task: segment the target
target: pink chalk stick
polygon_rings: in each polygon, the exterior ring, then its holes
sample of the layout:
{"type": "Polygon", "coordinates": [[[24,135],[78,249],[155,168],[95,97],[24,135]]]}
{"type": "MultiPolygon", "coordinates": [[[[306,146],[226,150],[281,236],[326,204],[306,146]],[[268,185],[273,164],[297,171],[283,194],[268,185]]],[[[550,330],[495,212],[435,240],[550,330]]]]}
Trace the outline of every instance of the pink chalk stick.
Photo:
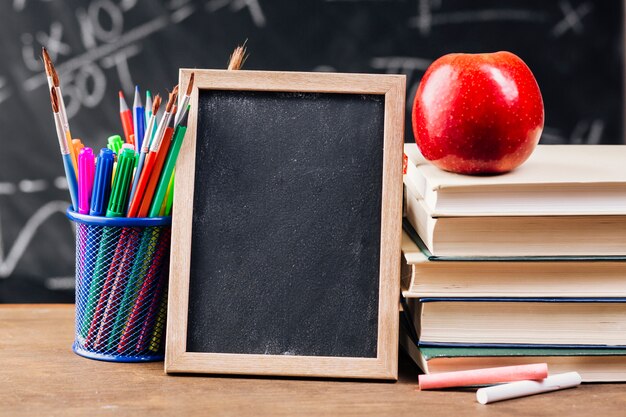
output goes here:
{"type": "Polygon", "coordinates": [[[540,380],[548,377],[548,368],[546,363],[533,364],[501,367],[462,371],[423,375],[419,375],[418,379],[420,390],[436,389],[474,385],[492,384],[515,381],[526,380],[540,380]]]}

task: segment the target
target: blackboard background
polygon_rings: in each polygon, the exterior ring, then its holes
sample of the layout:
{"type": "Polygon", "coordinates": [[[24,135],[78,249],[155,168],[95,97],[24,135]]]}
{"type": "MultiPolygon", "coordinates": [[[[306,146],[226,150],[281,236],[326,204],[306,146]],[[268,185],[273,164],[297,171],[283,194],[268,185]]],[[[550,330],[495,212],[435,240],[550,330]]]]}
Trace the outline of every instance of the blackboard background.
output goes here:
{"type": "Polygon", "coordinates": [[[309,356],[377,357],[379,294],[384,116],[384,95],[200,91],[199,108],[189,286],[189,303],[187,352],[237,353],[309,356]],[[363,151],[355,155],[354,147],[360,147],[363,151]]]}
{"type": "MultiPolygon", "coordinates": [[[[384,1],[316,0],[285,1],[251,0],[101,0],[79,1],[7,0],[0,3],[0,196],[0,302],[47,301],[73,301],[73,230],[62,213],[69,200],[62,179],[62,170],[39,54],[42,45],[47,46],[61,74],[74,136],[79,137],[89,146],[101,148],[109,135],[120,132],[116,91],[123,88],[129,101],[134,82],[161,94],[176,83],[179,67],[224,68],[232,47],[246,39],[251,53],[246,65],[247,69],[401,73],[407,74],[408,106],[425,68],[437,57],[450,52],[483,52],[508,49],[523,58],[534,72],[543,93],[546,109],[546,125],[542,143],[622,143],[623,87],[623,1],[617,0],[596,2],[581,0],[546,1],[488,0],[388,0],[384,1]]],[[[412,141],[411,131],[407,128],[406,139],[412,141]]]]}

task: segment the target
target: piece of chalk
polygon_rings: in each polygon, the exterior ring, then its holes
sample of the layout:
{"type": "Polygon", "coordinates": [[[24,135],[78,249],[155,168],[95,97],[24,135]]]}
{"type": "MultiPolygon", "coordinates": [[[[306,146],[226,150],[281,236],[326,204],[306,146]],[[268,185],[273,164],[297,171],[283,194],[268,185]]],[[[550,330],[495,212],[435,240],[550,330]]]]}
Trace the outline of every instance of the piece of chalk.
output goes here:
{"type": "Polygon", "coordinates": [[[479,389],[476,394],[478,403],[484,404],[547,392],[565,389],[575,387],[581,384],[581,376],[576,372],[569,372],[548,377],[540,381],[521,381],[479,389]]]}
{"type": "Polygon", "coordinates": [[[420,390],[435,389],[475,385],[492,384],[506,382],[526,380],[542,380],[548,376],[548,368],[546,363],[540,363],[538,364],[533,364],[490,368],[462,371],[423,375],[419,375],[418,380],[420,390]]]}

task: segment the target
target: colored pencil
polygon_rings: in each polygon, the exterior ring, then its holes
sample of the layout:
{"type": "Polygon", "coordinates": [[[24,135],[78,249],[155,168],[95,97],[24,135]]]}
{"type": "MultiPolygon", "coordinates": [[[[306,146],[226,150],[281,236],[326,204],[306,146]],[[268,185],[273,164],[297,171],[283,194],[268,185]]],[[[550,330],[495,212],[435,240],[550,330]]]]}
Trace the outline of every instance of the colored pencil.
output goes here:
{"type": "Polygon", "coordinates": [[[162,205],[160,212],[160,216],[168,216],[171,214],[171,210],[173,203],[174,190],[175,176],[175,170],[170,179],[170,184],[168,185],[168,189],[166,198],[162,205]]]}
{"type": "Polygon", "coordinates": [[[129,206],[132,201],[136,191],[141,173],[143,169],[146,156],[149,150],[153,136],[149,132],[153,132],[153,127],[156,122],[156,115],[161,103],[161,97],[157,93],[152,108],[150,111],[150,118],[147,124],[145,132],[146,132],[145,139],[143,140],[137,168],[135,172],[129,200],[129,206]]]}
{"type": "Polygon", "coordinates": [[[78,186],[76,172],[73,167],[70,151],[70,147],[67,142],[60,113],[58,93],[54,86],[50,88],[50,94],[54,120],[61,153],[62,157],[73,209],[74,211],[78,211],[78,186]]]}
{"type": "Polygon", "coordinates": [[[127,143],[135,144],[132,135],[134,135],[133,116],[131,111],[126,103],[124,96],[122,91],[120,90],[118,94],[119,95],[120,117],[125,138],[127,143]]]}
{"type": "Polygon", "coordinates": [[[80,156],[80,151],[85,147],[81,140],[77,138],[73,138],[75,139],[72,139],[72,145],[76,154],[76,155],[80,156]]]}
{"type": "Polygon", "coordinates": [[[134,139],[136,146],[136,150],[138,151],[141,149],[144,138],[145,124],[145,117],[143,105],[141,101],[141,97],[139,89],[139,86],[135,86],[135,94],[133,104],[133,119],[134,135],[134,139]]]}
{"type": "Polygon", "coordinates": [[[128,211],[128,217],[137,217],[139,213],[146,189],[148,184],[155,164],[166,132],[171,121],[177,95],[177,87],[175,87],[173,92],[169,94],[168,102],[166,106],[166,110],[161,119],[158,128],[150,145],[150,150],[145,159],[136,190],[131,201],[128,211]]]}
{"type": "Polygon", "coordinates": [[[57,72],[47,51],[44,46],[42,49],[42,54],[44,62],[44,66],[47,76],[48,84],[51,89],[53,86],[56,91],[58,106],[58,111],[66,143],[69,149],[72,164],[76,178],[78,175],[78,168],[77,155],[72,144],[72,137],[69,126],[69,122],[62,94],[59,77],[57,72]]]}

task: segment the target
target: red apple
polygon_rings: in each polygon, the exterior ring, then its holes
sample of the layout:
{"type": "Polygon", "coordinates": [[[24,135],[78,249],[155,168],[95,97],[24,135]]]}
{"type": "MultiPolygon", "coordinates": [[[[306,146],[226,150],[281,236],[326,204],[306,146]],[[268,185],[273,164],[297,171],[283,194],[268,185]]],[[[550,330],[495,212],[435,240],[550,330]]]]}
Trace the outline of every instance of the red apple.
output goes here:
{"type": "Polygon", "coordinates": [[[539,141],[544,123],[544,108],[540,89],[530,69],[520,58],[508,51],[482,54],[449,54],[438,59],[428,68],[418,88],[412,110],[412,123],[416,142],[425,158],[441,169],[463,174],[494,174],[507,172],[522,164],[531,154],[539,141]]]}

